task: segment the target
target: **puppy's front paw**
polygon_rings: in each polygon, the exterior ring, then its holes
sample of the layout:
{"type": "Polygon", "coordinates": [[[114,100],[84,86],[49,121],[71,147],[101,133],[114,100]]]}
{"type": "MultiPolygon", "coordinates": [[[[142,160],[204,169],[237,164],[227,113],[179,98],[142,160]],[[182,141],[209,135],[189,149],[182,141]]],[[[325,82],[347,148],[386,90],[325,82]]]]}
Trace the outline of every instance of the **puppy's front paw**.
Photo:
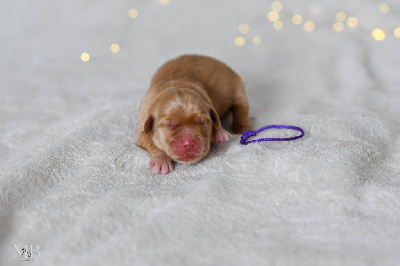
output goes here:
{"type": "Polygon", "coordinates": [[[231,135],[227,131],[222,128],[221,128],[217,130],[216,130],[213,136],[213,137],[212,141],[221,143],[229,140],[231,135]]]}
{"type": "Polygon", "coordinates": [[[172,171],[173,171],[173,165],[171,159],[167,156],[156,156],[151,159],[149,167],[155,174],[164,174],[164,175],[172,171]]]}

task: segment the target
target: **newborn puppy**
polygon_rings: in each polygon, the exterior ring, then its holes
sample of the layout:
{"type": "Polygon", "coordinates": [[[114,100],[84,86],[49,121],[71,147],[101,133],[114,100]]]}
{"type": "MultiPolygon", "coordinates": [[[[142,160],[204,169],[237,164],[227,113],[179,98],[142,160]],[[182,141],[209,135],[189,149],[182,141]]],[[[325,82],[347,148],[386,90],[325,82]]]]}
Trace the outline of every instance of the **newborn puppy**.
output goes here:
{"type": "Polygon", "coordinates": [[[230,134],[222,128],[220,118],[231,112],[233,116],[232,132],[240,134],[245,130],[250,130],[250,125],[248,117],[249,108],[243,82],[239,76],[225,64],[213,58],[195,55],[184,55],[166,63],[158,69],[153,78],[149,89],[141,103],[136,134],[137,145],[148,151],[151,157],[149,168],[155,173],[165,174],[173,170],[172,160],[182,163],[195,163],[199,161],[209,152],[211,142],[223,142],[229,140],[230,134]]]}

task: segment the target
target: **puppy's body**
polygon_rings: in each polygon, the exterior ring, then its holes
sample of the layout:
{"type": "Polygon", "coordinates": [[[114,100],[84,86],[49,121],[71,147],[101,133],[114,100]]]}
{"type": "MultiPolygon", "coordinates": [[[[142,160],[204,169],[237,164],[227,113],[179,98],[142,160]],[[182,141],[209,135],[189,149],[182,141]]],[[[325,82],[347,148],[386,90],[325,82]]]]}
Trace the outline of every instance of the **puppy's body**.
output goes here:
{"type": "Polygon", "coordinates": [[[156,173],[167,173],[173,169],[171,159],[179,162],[192,163],[199,161],[208,153],[211,141],[223,142],[229,140],[229,134],[221,127],[220,118],[232,111],[233,117],[232,129],[234,133],[241,133],[245,130],[249,130],[250,126],[248,118],[248,103],[242,80],[236,73],[225,64],[210,57],[191,55],[185,55],[169,61],[159,68],[152,80],[150,88],[143,99],[140,107],[136,139],[138,145],[148,151],[151,157],[150,168],[156,173]]]}

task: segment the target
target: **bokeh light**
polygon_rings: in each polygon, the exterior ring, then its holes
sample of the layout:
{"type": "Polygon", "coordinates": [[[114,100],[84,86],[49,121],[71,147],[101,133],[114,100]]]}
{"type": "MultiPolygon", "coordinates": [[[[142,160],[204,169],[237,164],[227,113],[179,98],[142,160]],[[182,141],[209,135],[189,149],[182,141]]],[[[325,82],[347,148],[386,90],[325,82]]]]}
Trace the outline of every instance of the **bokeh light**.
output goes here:
{"type": "Polygon", "coordinates": [[[84,62],[86,62],[90,60],[90,55],[87,53],[82,53],[81,56],[81,60],[84,62]]]}
{"type": "Polygon", "coordinates": [[[279,13],[276,11],[270,11],[268,15],[268,17],[269,21],[274,22],[278,21],[279,19],[279,13]]]}
{"type": "Polygon", "coordinates": [[[334,23],[333,26],[334,31],[339,32],[343,31],[344,29],[344,24],[342,22],[338,21],[334,23]]]}
{"type": "Polygon", "coordinates": [[[378,29],[374,29],[372,32],[372,37],[376,40],[381,41],[385,39],[386,35],[384,31],[380,29],[376,28],[378,29]]]}
{"type": "Polygon", "coordinates": [[[314,30],[315,29],[315,25],[312,21],[308,21],[306,22],[305,22],[303,26],[305,31],[310,32],[314,30]]]}
{"type": "Polygon", "coordinates": [[[161,4],[165,5],[170,3],[170,0],[158,0],[158,3],[161,4]]]}
{"type": "Polygon", "coordinates": [[[252,39],[252,43],[255,45],[259,45],[261,42],[261,38],[258,36],[254,36],[252,39]]]}
{"type": "Polygon", "coordinates": [[[120,49],[120,46],[117,44],[112,44],[110,47],[111,51],[114,53],[118,53],[120,49]]]}
{"type": "Polygon", "coordinates": [[[395,37],[400,38],[400,28],[396,28],[394,31],[394,33],[393,33],[395,37]]]}
{"type": "Polygon", "coordinates": [[[245,23],[243,23],[239,25],[239,32],[243,34],[248,33],[249,29],[249,25],[245,23]]]}
{"type": "Polygon", "coordinates": [[[300,15],[293,15],[292,18],[292,23],[296,25],[298,25],[302,23],[302,16],[300,15]]]}
{"type": "Polygon", "coordinates": [[[131,8],[128,12],[129,17],[134,18],[136,18],[138,16],[138,12],[135,8],[131,8]]]}
{"type": "MultiPolygon", "coordinates": [[[[349,28],[354,28],[358,26],[358,19],[352,16],[348,17],[346,13],[341,11],[336,14],[336,21],[333,25],[333,30],[336,32],[341,32],[345,30],[345,23],[349,28]]],[[[271,10],[268,14],[268,20],[272,22],[274,29],[278,31],[283,29],[283,23],[281,19],[281,12],[283,8],[281,1],[276,1],[271,4],[271,10]]],[[[315,31],[315,23],[311,21],[303,22],[303,18],[300,14],[294,14],[291,19],[292,23],[295,25],[300,25],[303,23],[303,29],[308,32],[315,31]]],[[[381,41],[386,38],[386,34],[382,29],[376,28],[370,33],[375,40],[381,41]]],[[[309,12],[312,14],[320,14],[322,10],[320,4],[314,4],[309,7],[309,12]]],[[[238,28],[240,34],[247,34],[250,30],[248,23],[241,23],[238,28]]],[[[238,36],[234,39],[236,46],[244,46],[246,42],[245,36],[238,36]]],[[[379,5],[379,12],[385,14],[389,12],[390,8],[388,4],[384,3],[379,5]]],[[[129,18],[137,18],[139,13],[137,9],[131,8],[128,12],[129,18]]],[[[117,54],[120,50],[120,45],[115,43],[110,46],[111,51],[117,54]]],[[[255,45],[260,45],[261,41],[260,36],[256,35],[250,41],[255,45]]],[[[88,62],[91,56],[87,53],[81,53],[81,60],[84,62],[88,62]]],[[[400,38],[400,27],[393,30],[393,34],[395,37],[400,38]]],[[[171,0],[157,0],[159,4],[165,5],[170,3],[171,0]]]]}
{"type": "Polygon", "coordinates": [[[245,38],[241,36],[239,36],[235,38],[235,44],[240,47],[244,45],[245,43],[245,38]]]}
{"type": "Polygon", "coordinates": [[[283,23],[281,21],[278,21],[274,22],[273,26],[275,30],[281,30],[283,27],[283,23]]]}
{"type": "Polygon", "coordinates": [[[344,22],[346,20],[347,16],[345,12],[338,12],[336,15],[336,17],[337,21],[342,22],[344,22]]]}
{"type": "Polygon", "coordinates": [[[358,23],[358,22],[357,18],[353,17],[349,17],[347,20],[347,24],[350,28],[354,28],[357,27],[358,23]]]}
{"type": "Polygon", "coordinates": [[[273,11],[277,11],[278,12],[282,11],[282,4],[278,1],[274,2],[273,2],[271,6],[271,8],[273,11]]]}
{"type": "Polygon", "coordinates": [[[389,12],[390,10],[390,8],[388,4],[384,3],[380,5],[379,10],[381,13],[385,14],[389,12]]]}

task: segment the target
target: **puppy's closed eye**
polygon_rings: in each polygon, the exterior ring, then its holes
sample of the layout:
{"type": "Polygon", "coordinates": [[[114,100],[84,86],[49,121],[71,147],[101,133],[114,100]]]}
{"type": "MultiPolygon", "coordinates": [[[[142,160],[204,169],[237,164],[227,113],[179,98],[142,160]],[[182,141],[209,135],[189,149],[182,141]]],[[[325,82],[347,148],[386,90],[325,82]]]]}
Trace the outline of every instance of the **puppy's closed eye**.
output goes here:
{"type": "Polygon", "coordinates": [[[208,118],[204,117],[196,117],[196,119],[195,117],[193,121],[194,123],[194,124],[198,125],[202,125],[202,126],[206,125],[210,122],[208,118]]]}
{"type": "Polygon", "coordinates": [[[195,117],[193,120],[194,123],[197,124],[202,124],[203,121],[204,120],[199,117],[195,117]]]}
{"type": "Polygon", "coordinates": [[[174,120],[168,120],[166,121],[165,121],[163,125],[168,129],[173,129],[177,127],[178,123],[178,121],[174,120]]]}
{"type": "Polygon", "coordinates": [[[201,125],[204,126],[208,125],[210,122],[208,119],[204,119],[203,121],[202,119],[201,125]]]}

